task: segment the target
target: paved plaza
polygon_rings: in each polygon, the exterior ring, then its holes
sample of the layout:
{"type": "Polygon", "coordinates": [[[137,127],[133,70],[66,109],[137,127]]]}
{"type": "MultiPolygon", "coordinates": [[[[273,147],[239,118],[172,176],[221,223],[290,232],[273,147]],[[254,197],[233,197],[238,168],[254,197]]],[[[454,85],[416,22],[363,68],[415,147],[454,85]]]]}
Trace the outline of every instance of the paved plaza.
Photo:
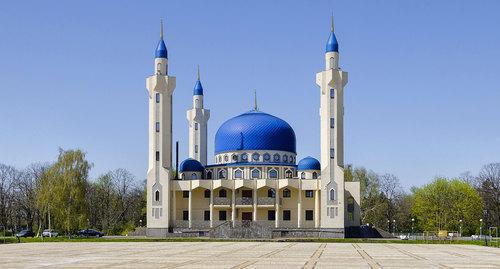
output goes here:
{"type": "Polygon", "coordinates": [[[285,268],[289,269],[294,268],[500,268],[500,249],[468,245],[387,244],[383,243],[372,244],[364,243],[304,243],[282,242],[116,242],[80,242],[78,243],[28,243],[0,245],[0,268],[285,268]]]}

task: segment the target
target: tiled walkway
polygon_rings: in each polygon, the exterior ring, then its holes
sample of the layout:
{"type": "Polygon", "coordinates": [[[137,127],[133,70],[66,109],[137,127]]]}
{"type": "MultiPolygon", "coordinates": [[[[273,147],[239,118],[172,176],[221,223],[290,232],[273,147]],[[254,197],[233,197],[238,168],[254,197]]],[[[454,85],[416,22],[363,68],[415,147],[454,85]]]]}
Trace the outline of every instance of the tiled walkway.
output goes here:
{"type": "Polygon", "coordinates": [[[0,268],[285,268],[289,269],[294,268],[500,268],[500,249],[465,245],[386,244],[336,243],[297,243],[251,242],[132,242],[125,243],[110,242],[80,243],[28,243],[0,245],[0,268]]]}

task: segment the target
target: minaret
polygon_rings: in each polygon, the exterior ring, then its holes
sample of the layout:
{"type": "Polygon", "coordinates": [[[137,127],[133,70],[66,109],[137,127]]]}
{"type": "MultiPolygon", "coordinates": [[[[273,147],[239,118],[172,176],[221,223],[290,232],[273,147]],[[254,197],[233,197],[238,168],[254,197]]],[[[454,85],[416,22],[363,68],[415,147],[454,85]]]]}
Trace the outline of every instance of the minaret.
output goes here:
{"type": "Polygon", "coordinates": [[[331,32],[326,45],[325,62],[325,70],[316,74],[316,83],[320,88],[320,124],[321,158],[321,213],[319,217],[319,228],[329,228],[344,229],[344,173],[343,169],[344,165],[343,160],[343,114],[344,110],[343,103],[343,95],[344,87],[348,81],[348,73],[339,69],[339,56],[338,43],[334,32],[333,17],[332,15],[331,32]]]}
{"type": "Polygon", "coordinates": [[[176,78],[168,75],[168,60],[167,49],[163,39],[163,25],[161,22],[160,29],[160,39],[155,53],[154,66],[154,75],[149,76],[146,80],[146,85],[149,95],[149,146],[148,155],[149,157],[147,179],[147,232],[148,236],[165,236],[170,225],[170,181],[172,174],[172,95],[176,85],[176,78]]]}
{"type": "Polygon", "coordinates": [[[203,88],[200,79],[200,73],[198,65],[197,76],[197,80],[194,88],[193,95],[193,102],[192,109],[187,111],[187,119],[189,123],[189,157],[198,160],[204,167],[207,163],[207,123],[210,117],[210,110],[204,109],[203,98],[203,88]]]}

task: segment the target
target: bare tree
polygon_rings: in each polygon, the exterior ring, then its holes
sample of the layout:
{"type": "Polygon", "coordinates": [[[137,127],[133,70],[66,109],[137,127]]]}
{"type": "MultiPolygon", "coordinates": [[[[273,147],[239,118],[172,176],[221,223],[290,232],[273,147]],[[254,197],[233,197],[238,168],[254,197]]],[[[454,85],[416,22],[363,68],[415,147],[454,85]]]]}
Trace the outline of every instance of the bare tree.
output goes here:
{"type": "Polygon", "coordinates": [[[12,219],[12,207],[14,200],[14,184],[18,171],[14,167],[2,164],[0,164],[0,225],[6,227],[12,227],[13,223],[12,219]]]}
{"type": "Polygon", "coordinates": [[[483,166],[476,180],[475,186],[481,197],[483,201],[486,212],[485,220],[487,225],[496,226],[500,226],[500,163],[491,163],[483,166]]]}

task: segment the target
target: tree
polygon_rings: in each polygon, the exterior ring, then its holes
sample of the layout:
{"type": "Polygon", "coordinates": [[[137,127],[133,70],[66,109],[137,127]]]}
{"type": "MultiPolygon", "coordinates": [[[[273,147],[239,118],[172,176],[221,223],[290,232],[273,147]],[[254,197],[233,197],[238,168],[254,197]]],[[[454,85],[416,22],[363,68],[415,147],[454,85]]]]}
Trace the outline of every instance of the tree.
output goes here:
{"type": "Polygon", "coordinates": [[[455,179],[451,180],[444,178],[436,178],[433,182],[422,187],[414,189],[414,205],[412,211],[417,220],[417,224],[420,229],[427,231],[447,230],[458,231],[460,224],[460,220],[462,220],[462,228],[463,234],[469,234],[474,233],[479,224],[479,220],[482,215],[482,201],[478,194],[471,185],[461,180],[455,179]]]}
{"type": "Polygon", "coordinates": [[[16,176],[19,174],[17,170],[14,167],[2,164],[0,164],[0,226],[6,227],[10,224],[9,221],[12,216],[11,212],[12,208],[12,205],[14,201],[14,184],[16,176]]]}
{"type": "Polygon", "coordinates": [[[483,201],[486,213],[484,217],[485,219],[485,223],[487,227],[492,226],[500,227],[500,163],[492,163],[490,164],[484,165],[476,178],[475,183],[476,188],[483,201]]]}
{"type": "Polygon", "coordinates": [[[73,232],[88,225],[87,219],[88,211],[86,200],[86,192],[88,184],[88,174],[92,165],[85,158],[85,154],[80,150],[69,150],[65,151],[61,149],[56,163],[51,166],[43,173],[37,193],[37,204],[41,212],[45,213],[49,210],[53,219],[54,227],[65,230],[69,233],[73,232]]]}

